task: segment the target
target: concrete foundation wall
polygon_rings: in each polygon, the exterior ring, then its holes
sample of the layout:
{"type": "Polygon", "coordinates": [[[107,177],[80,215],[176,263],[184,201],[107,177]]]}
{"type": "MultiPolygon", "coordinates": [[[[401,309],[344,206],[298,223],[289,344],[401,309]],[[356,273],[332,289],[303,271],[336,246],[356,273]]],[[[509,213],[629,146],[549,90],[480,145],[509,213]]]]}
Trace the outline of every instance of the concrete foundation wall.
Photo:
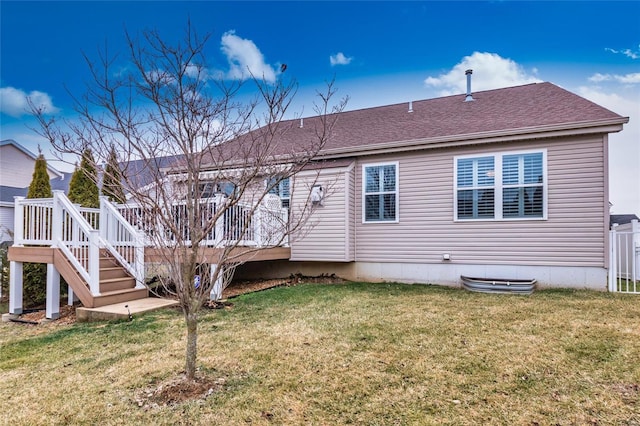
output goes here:
{"type": "Polygon", "coordinates": [[[607,269],[595,267],[543,266],[513,265],[480,265],[449,263],[437,264],[391,263],[356,262],[344,263],[304,262],[275,261],[273,262],[256,262],[243,265],[236,270],[235,279],[285,278],[293,274],[301,274],[306,276],[335,275],[348,280],[376,282],[391,281],[398,282],[434,284],[461,287],[460,275],[488,278],[521,279],[537,279],[538,288],[562,288],[589,289],[601,291],[607,291],[607,269]]]}

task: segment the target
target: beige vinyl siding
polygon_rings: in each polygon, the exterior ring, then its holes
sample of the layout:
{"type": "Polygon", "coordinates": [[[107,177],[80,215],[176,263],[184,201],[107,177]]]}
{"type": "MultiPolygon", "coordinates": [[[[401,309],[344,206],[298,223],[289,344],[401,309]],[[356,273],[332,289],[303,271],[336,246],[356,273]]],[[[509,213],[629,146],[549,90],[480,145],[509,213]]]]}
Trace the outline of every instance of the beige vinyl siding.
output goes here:
{"type": "Polygon", "coordinates": [[[4,206],[0,206],[0,242],[10,241],[14,238],[12,237],[14,226],[14,207],[4,206]]]}
{"type": "Polygon", "coordinates": [[[356,191],[355,187],[356,183],[356,169],[353,167],[345,173],[345,183],[348,189],[344,192],[348,194],[348,196],[345,200],[345,214],[347,229],[346,236],[347,238],[345,244],[346,256],[345,260],[350,261],[355,260],[356,237],[355,233],[356,227],[356,218],[359,217],[356,208],[355,197],[356,199],[356,191]]]}
{"type": "MultiPolygon", "coordinates": [[[[30,186],[35,165],[35,160],[30,157],[23,152],[11,145],[0,146],[0,168],[1,172],[0,179],[0,185],[22,188],[30,186]]],[[[57,176],[49,170],[47,170],[49,177],[53,178],[57,176]]]]}
{"type": "MultiPolygon", "coordinates": [[[[424,263],[443,263],[442,254],[449,253],[453,263],[482,264],[570,266],[604,266],[606,232],[603,220],[605,213],[605,192],[604,147],[602,135],[577,138],[550,139],[527,142],[492,144],[462,148],[418,151],[410,153],[359,158],[357,169],[370,162],[399,161],[399,223],[364,223],[360,220],[356,221],[357,244],[356,261],[424,263]],[[546,220],[534,219],[470,221],[454,221],[454,156],[474,154],[493,154],[536,149],[547,149],[548,208],[546,220]]],[[[362,193],[356,197],[356,209],[361,216],[362,193]]],[[[362,175],[357,173],[355,189],[360,191],[362,175]]]]}
{"type": "Polygon", "coordinates": [[[325,197],[321,206],[315,206],[311,208],[310,215],[301,238],[295,238],[291,245],[291,261],[346,261],[353,260],[352,250],[353,244],[349,237],[352,233],[353,222],[347,224],[347,217],[353,217],[353,212],[349,210],[351,189],[349,177],[352,169],[332,169],[321,171],[318,177],[315,173],[301,174],[295,177],[295,190],[292,194],[292,207],[293,211],[299,210],[305,203],[311,186],[317,176],[317,184],[321,184],[325,189],[325,197]]]}

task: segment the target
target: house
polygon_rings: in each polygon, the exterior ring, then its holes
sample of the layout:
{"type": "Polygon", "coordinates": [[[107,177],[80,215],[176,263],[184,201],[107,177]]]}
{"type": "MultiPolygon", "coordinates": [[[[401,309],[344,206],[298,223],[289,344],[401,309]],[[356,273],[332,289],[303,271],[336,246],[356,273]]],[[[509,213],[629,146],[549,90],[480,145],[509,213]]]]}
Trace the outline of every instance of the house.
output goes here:
{"type": "Polygon", "coordinates": [[[637,215],[633,214],[615,214],[610,215],[610,227],[614,227],[614,224],[620,225],[624,225],[630,223],[634,220],[640,220],[637,215]]]}
{"type": "MultiPolygon", "coordinates": [[[[535,84],[464,94],[332,114],[328,137],[311,162],[274,186],[272,178],[284,168],[293,147],[313,147],[327,117],[309,117],[259,129],[214,147],[228,168],[199,163],[199,180],[200,212],[225,212],[208,231],[200,244],[206,247],[204,258],[213,268],[221,261],[220,250],[230,243],[264,251],[236,269],[236,278],[334,274],[350,280],[426,283],[460,286],[460,275],[484,278],[536,279],[540,287],[607,289],[609,264],[608,134],[621,131],[628,119],[548,82],[535,84]],[[251,204],[250,190],[244,195],[250,201],[234,199],[233,209],[228,211],[233,174],[241,164],[252,164],[250,148],[255,146],[264,157],[274,160],[248,183],[273,193],[265,205],[251,204]],[[288,240],[277,235],[302,208],[310,212],[308,226],[293,233],[288,240]],[[261,133],[275,139],[268,148],[257,142],[261,133]],[[278,232],[263,232],[268,225],[278,232]]],[[[130,204],[132,215],[124,214],[103,198],[99,212],[80,212],[59,192],[51,202],[17,200],[23,214],[64,215],[66,221],[43,221],[38,229],[21,226],[9,254],[12,270],[17,272],[35,256],[52,266],[47,291],[52,294],[46,317],[56,317],[56,283],[62,274],[86,307],[147,297],[142,262],[154,263],[154,247],[146,247],[139,234],[155,213],[130,204]],[[113,290],[113,279],[106,279],[106,271],[116,268],[123,287],[113,290]],[[83,218],[84,213],[100,215],[99,231],[83,218]],[[114,264],[102,265],[103,252],[107,251],[114,264]],[[118,228],[118,239],[110,239],[110,230],[118,228]],[[110,241],[102,248],[98,241],[110,241]]],[[[189,244],[189,235],[182,235],[181,210],[187,206],[178,194],[194,193],[190,182],[181,181],[180,161],[150,167],[166,178],[158,188],[169,187],[177,197],[170,200],[179,240],[189,244]]],[[[21,312],[21,281],[11,278],[10,314],[21,312]]],[[[164,246],[171,234],[151,227],[164,246]]],[[[220,287],[214,287],[210,297],[220,297],[220,287]]]]}
{"type": "MultiPolygon", "coordinates": [[[[33,176],[37,155],[15,141],[9,139],[0,141],[0,243],[12,240],[12,235],[14,227],[14,196],[26,196],[33,176]]],[[[64,173],[47,164],[47,171],[51,179],[52,189],[68,190],[69,178],[64,173]]]]}
{"type": "MultiPolygon", "coordinates": [[[[608,209],[608,134],[621,131],[628,119],[555,85],[545,82],[340,113],[319,159],[335,162],[323,168],[318,183],[333,184],[333,190],[313,212],[314,227],[300,238],[292,240],[290,260],[247,264],[237,270],[237,277],[274,277],[297,273],[312,275],[333,273],[351,280],[433,283],[459,286],[461,275],[482,277],[536,279],[540,287],[607,288],[609,214],[608,209]]],[[[312,140],[319,117],[309,117],[279,136],[280,147],[312,140]]],[[[304,203],[307,195],[299,191],[292,195],[291,207],[304,203]]],[[[307,174],[303,171],[294,178],[297,188],[303,187],[307,174]]]]}

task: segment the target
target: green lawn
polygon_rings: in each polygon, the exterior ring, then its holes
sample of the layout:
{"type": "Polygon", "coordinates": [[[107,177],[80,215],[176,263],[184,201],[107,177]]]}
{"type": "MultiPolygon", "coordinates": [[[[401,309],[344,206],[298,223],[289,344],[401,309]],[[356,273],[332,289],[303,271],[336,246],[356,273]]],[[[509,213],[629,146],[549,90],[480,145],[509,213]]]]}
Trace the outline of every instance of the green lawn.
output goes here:
{"type": "Polygon", "coordinates": [[[8,323],[0,324],[0,424],[32,425],[73,424],[185,424],[259,425],[264,424],[467,425],[490,424],[521,425],[636,425],[640,423],[640,300],[637,296],[581,291],[538,291],[531,296],[487,295],[433,286],[353,283],[328,285],[313,284],[279,288],[235,298],[231,309],[205,311],[200,328],[199,369],[219,385],[207,399],[166,406],[138,405],[148,391],[182,370],[185,332],[180,312],[166,311],[136,317],[132,322],[30,326],[8,323]]]}

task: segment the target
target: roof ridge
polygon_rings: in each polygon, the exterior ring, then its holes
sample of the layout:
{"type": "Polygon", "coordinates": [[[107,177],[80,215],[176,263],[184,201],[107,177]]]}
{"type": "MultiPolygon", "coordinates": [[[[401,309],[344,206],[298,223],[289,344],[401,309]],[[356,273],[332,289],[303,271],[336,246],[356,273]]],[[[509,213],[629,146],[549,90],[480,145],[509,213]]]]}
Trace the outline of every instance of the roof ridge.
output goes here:
{"type": "MultiPolygon", "coordinates": [[[[430,98],[416,99],[388,104],[365,107],[340,112],[340,114],[347,113],[352,113],[378,109],[383,108],[389,108],[407,104],[410,102],[414,103],[418,103],[449,99],[453,97],[463,97],[467,94],[464,92],[460,92],[462,93],[430,98]]],[[[556,87],[560,87],[548,81],[540,81],[538,82],[527,83],[514,86],[501,87],[497,88],[478,91],[474,91],[473,94],[478,94],[491,92],[495,92],[514,89],[529,86],[548,84],[556,87]]],[[[286,122],[293,121],[298,121],[301,119],[313,119],[321,116],[317,114],[308,116],[294,118],[286,120],[286,122]]]]}

